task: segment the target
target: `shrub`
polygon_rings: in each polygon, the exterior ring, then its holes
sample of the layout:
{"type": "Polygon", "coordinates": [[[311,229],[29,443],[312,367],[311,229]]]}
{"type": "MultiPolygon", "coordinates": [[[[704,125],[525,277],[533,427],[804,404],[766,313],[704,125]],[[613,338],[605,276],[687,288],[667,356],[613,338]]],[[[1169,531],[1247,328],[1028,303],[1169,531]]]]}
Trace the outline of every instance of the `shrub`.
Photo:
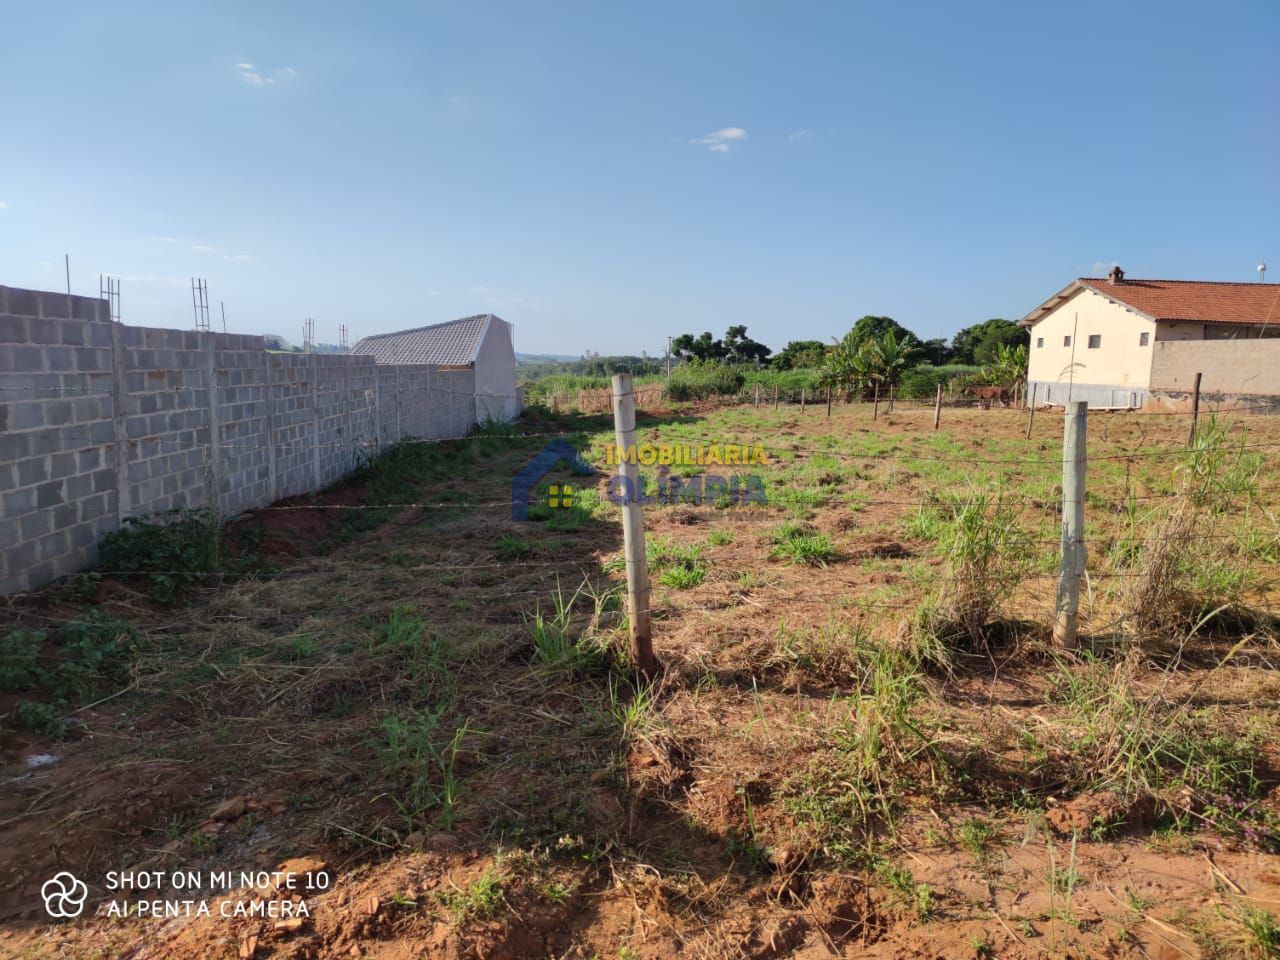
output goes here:
{"type": "Polygon", "coordinates": [[[816,368],[797,368],[785,370],[762,369],[749,371],[744,374],[744,384],[749,392],[756,384],[760,385],[763,393],[772,399],[772,392],[776,387],[783,396],[797,399],[802,388],[807,389],[811,400],[815,397],[821,381],[821,370],[816,368]]]}
{"type": "Polygon", "coordinates": [[[959,364],[940,366],[920,365],[906,372],[903,376],[896,396],[905,399],[931,399],[935,396],[937,384],[941,383],[946,393],[954,386],[952,382],[959,378],[970,377],[980,372],[980,368],[976,366],[959,364]]]}
{"type": "Polygon", "coordinates": [[[704,364],[693,362],[676,368],[667,382],[667,395],[669,399],[683,401],[707,399],[714,396],[735,395],[740,391],[745,381],[743,373],[735,367],[717,364],[704,364]]]}
{"type": "Polygon", "coordinates": [[[197,585],[219,570],[221,554],[221,525],[215,511],[205,508],[165,512],[154,518],[130,517],[120,529],[106,535],[100,545],[101,564],[109,572],[146,578],[153,596],[162,601],[172,601],[186,588],[197,585]]]}
{"type": "Polygon", "coordinates": [[[0,690],[7,692],[20,692],[37,689],[41,686],[41,678],[45,672],[40,663],[41,654],[48,635],[43,631],[10,630],[0,636],[0,690]]]}

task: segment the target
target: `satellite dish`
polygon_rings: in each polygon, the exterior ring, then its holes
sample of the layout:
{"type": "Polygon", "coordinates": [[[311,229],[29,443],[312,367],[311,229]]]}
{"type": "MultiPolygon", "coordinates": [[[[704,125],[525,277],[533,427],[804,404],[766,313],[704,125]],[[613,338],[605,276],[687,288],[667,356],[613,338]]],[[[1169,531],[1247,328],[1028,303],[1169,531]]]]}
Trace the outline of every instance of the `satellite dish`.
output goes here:
{"type": "Polygon", "coordinates": [[[1257,269],[1259,276],[1260,282],[1265,282],[1265,274],[1268,267],[1264,260],[1258,264],[1257,269]]]}

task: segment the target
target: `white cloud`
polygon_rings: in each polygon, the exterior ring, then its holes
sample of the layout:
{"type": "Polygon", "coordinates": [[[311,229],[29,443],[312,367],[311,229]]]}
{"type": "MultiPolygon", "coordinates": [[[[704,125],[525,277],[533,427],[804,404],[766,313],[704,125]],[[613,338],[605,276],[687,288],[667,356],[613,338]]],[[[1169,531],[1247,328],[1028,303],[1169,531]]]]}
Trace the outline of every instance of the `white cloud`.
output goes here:
{"type": "Polygon", "coordinates": [[[273,78],[263,76],[263,74],[257,71],[252,63],[238,63],[236,67],[238,74],[244,82],[252,86],[263,86],[272,84],[275,82],[273,78]]]}
{"type": "Polygon", "coordinates": [[[736,127],[728,127],[713,132],[699,138],[692,139],[690,143],[706,146],[710,152],[725,153],[729,152],[732,143],[747,140],[747,133],[744,129],[736,127]]]}
{"type": "Polygon", "coordinates": [[[811,132],[808,128],[796,130],[790,133],[787,138],[789,142],[797,142],[807,140],[811,137],[811,132]]]}
{"type": "Polygon", "coordinates": [[[197,252],[214,252],[216,248],[212,246],[203,244],[194,244],[191,249],[197,252]]]}
{"type": "Polygon", "coordinates": [[[224,255],[223,259],[229,261],[241,262],[245,261],[249,261],[253,259],[251,255],[242,253],[241,254],[229,255],[224,255]]]}
{"type": "Polygon", "coordinates": [[[242,81],[252,86],[262,87],[275,85],[277,79],[286,80],[292,79],[298,75],[298,71],[289,65],[277,68],[268,72],[255,66],[252,62],[242,62],[235,64],[235,68],[242,81]]]}
{"type": "Polygon", "coordinates": [[[8,205],[6,202],[0,201],[0,209],[7,209],[8,205]]]}

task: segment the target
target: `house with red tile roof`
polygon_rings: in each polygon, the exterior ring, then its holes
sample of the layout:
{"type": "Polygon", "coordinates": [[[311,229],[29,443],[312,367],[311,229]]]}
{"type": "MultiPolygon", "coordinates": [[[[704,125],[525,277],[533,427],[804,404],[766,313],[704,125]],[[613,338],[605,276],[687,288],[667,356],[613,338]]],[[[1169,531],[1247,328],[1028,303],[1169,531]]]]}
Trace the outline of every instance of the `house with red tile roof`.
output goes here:
{"type": "Polygon", "coordinates": [[[1078,278],[1020,320],[1031,332],[1027,396],[1038,404],[1062,404],[1070,400],[1084,400],[1099,408],[1139,408],[1158,398],[1188,392],[1197,372],[1203,376],[1202,390],[1226,396],[1280,396],[1280,284],[1171,280],[1129,279],[1118,266],[1105,278],[1078,278]]]}

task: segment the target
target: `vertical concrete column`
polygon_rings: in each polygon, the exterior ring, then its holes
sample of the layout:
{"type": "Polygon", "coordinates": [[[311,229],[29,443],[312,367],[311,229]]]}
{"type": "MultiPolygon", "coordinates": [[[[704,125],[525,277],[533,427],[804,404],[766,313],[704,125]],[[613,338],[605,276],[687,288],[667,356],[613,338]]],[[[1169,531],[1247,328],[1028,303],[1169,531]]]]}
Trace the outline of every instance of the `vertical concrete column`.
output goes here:
{"type": "Polygon", "coordinates": [[[438,366],[434,365],[424,366],[423,375],[423,381],[425,385],[424,439],[435,440],[437,436],[435,419],[433,415],[439,401],[441,385],[438,374],[438,366]]]}
{"type": "Polygon", "coordinates": [[[128,358],[124,335],[125,329],[121,323],[110,321],[112,375],[111,388],[113,431],[114,435],[113,466],[115,473],[117,500],[117,523],[122,524],[125,518],[131,515],[128,469],[129,463],[129,441],[126,422],[128,393],[128,358]]]}
{"type": "Polygon", "coordinates": [[[381,394],[381,367],[375,364],[372,371],[373,383],[373,421],[374,455],[381,453],[383,445],[381,394]]]}
{"type": "Polygon", "coordinates": [[[319,368],[318,355],[312,354],[307,359],[309,371],[311,378],[311,428],[310,432],[312,443],[313,490],[318,491],[322,488],[322,478],[320,430],[319,385],[319,368]]]}
{"type": "Polygon", "coordinates": [[[201,334],[205,374],[207,378],[208,432],[208,451],[206,465],[206,491],[207,505],[217,513],[221,515],[222,455],[217,370],[216,334],[211,332],[201,334]]]}
{"type": "Polygon", "coordinates": [[[395,430],[393,443],[397,443],[403,438],[401,418],[401,407],[402,403],[401,388],[400,364],[395,364],[395,410],[396,414],[395,423],[395,430]]]}
{"type": "Polygon", "coordinates": [[[356,452],[354,429],[354,415],[355,399],[351,390],[351,357],[343,355],[341,359],[342,371],[341,379],[343,391],[343,401],[346,412],[346,435],[344,439],[345,450],[344,454],[343,473],[349,472],[354,469],[356,452]]]}
{"type": "Polygon", "coordinates": [[[278,496],[278,471],[275,420],[274,372],[275,367],[271,354],[264,349],[261,354],[264,366],[263,376],[265,399],[264,428],[267,457],[267,489],[266,493],[267,505],[274,503],[278,496]]]}

